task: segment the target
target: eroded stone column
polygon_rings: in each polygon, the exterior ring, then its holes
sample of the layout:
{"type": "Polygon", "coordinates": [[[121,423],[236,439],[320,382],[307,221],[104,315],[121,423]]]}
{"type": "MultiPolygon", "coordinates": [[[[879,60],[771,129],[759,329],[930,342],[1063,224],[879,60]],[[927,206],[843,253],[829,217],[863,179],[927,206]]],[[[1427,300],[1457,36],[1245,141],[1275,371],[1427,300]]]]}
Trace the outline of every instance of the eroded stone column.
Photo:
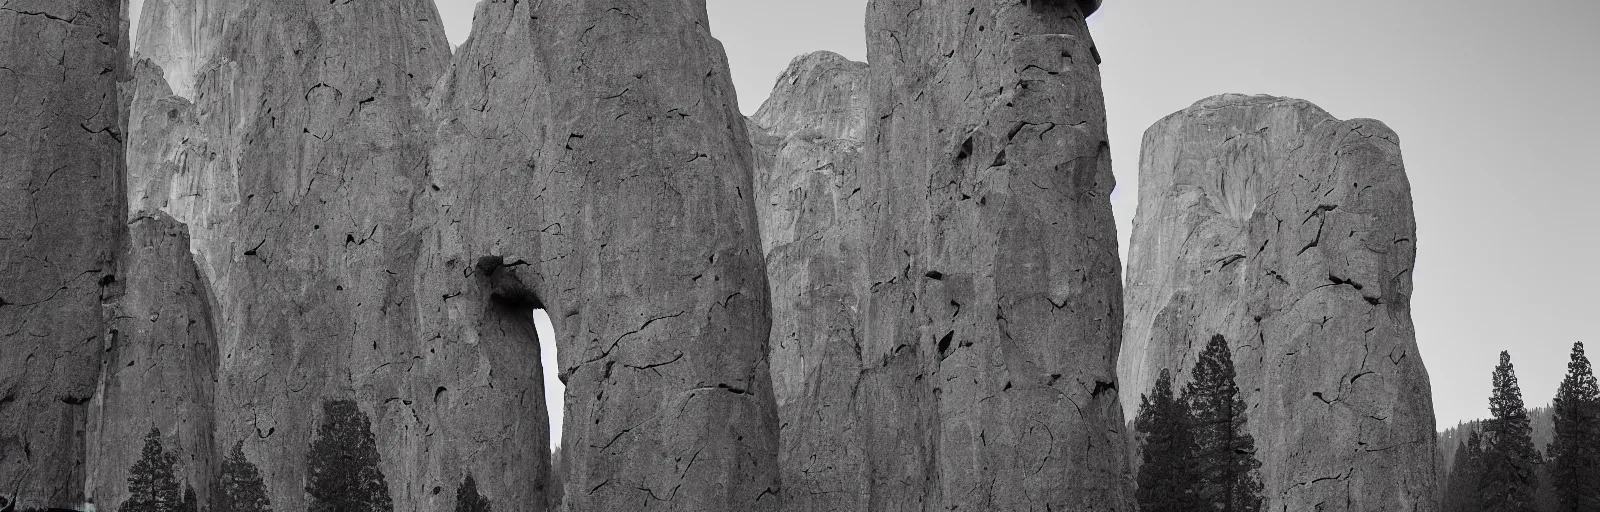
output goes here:
{"type": "Polygon", "coordinates": [[[856,407],[864,414],[872,490],[870,510],[1131,510],[1115,365],[1122,329],[1121,279],[1109,195],[1113,186],[1097,52],[1084,20],[1094,3],[1057,1],[874,0],[867,9],[872,112],[862,182],[868,197],[868,302],[862,334],[863,375],[856,407]]]}
{"type": "Polygon", "coordinates": [[[0,493],[8,503],[17,498],[21,510],[77,503],[84,498],[86,417],[108,341],[102,301],[115,294],[119,274],[114,262],[124,224],[122,135],[119,125],[117,79],[122,66],[122,12],[119,0],[0,0],[0,493]]]}
{"type": "Polygon", "coordinates": [[[1184,383],[1206,341],[1219,333],[1230,341],[1255,443],[1267,510],[1435,510],[1434,422],[1429,379],[1418,353],[1409,309],[1417,232],[1397,135],[1381,122],[1369,119],[1339,120],[1307,101],[1266,96],[1227,95],[1208,98],[1155,124],[1145,133],[1140,172],[1140,196],[1128,264],[1127,339],[1120,364],[1124,402],[1131,412],[1162,370],[1171,370],[1176,386],[1184,383]]]}

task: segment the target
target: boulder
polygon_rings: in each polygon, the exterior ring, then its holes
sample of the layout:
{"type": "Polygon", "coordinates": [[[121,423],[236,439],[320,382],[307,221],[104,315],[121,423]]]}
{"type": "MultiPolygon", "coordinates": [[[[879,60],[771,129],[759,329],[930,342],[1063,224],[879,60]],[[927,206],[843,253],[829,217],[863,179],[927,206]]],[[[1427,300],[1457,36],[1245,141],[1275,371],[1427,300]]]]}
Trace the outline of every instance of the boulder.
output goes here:
{"type": "Polygon", "coordinates": [[[1435,510],[1434,421],[1428,376],[1417,351],[1410,310],[1417,232],[1397,135],[1381,122],[1368,119],[1339,120],[1307,101],[1266,96],[1223,95],[1206,99],[1159,121],[1145,133],[1141,158],[1139,204],[1130,250],[1125,343],[1119,365],[1125,407],[1132,413],[1161,370],[1170,370],[1181,387],[1206,341],[1219,333],[1230,341],[1255,443],[1268,510],[1435,510]]]}

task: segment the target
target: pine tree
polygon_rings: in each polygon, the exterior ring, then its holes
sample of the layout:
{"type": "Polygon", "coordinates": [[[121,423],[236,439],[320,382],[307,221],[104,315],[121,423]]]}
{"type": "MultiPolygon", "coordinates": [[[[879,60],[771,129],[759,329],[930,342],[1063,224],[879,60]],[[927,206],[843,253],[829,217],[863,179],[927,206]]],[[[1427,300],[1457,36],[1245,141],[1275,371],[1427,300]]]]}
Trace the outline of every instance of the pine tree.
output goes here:
{"type": "Polygon", "coordinates": [[[1493,376],[1494,388],[1490,403],[1492,418],[1485,423],[1484,442],[1484,465],[1482,496],[1485,512],[1535,512],[1535,494],[1538,486],[1536,468],[1540,461],[1540,455],[1533,446],[1532,429],[1508,352],[1502,352],[1493,376]]]}
{"type": "Polygon", "coordinates": [[[310,512],[392,512],[393,507],[385,479],[378,466],[380,460],[369,420],[353,400],[326,401],[323,405],[323,420],[318,429],[318,436],[308,451],[308,476],[307,491],[311,497],[310,512]]]}
{"type": "Polygon", "coordinates": [[[131,467],[129,479],[129,497],[121,506],[119,510],[123,512],[172,512],[179,509],[182,503],[183,495],[175,471],[177,456],[165,452],[161,442],[161,432],[154,427],[146,436],[140,459],[131,467]]]}
{"type": "Polygon", "coordinates": [[[1442,512],[1479,512],[1483,511],[1481,494],[1482,480],[1482,451],[1481,434],[1476,430],[1472,430],[1457,452],[1450,473],[1442,508],[1442,512]]]}
{"type": "Polygon", "coordinates": [[[1550,478],[1561,512],[1577,512],[1600,511],[1600,390],[1582,343],[1578,342],[1573,347],[1566,377],[1562,382],[1553,403],[1555,436],[1548,448],[1551,459],[1550,478]]]}
{"type": "Polygon", "coordinates": [[[1196,451],[1195,440],[1188,427],[1194,421],[1185,403],[1175,397],[1169,371],[1163,368],[1149,395],[1141,396],[1141,405],[1134,425],[1142,439],[1142,462],[1138,474],[1136,498],[1142,512],[1190,512],[1197,498],[1198,471],[1195,463],[1196,451]]]}
{"type": "Polygon", "coordinates": [[[178,510],[180,512],[199,512],[198,499],[195,491],[193,487],[186,483],[182,501],[178,510]]]}
{"type": "Polygon", "coordinates": [[[216,512],[270,512],[271,508],[264,482],[258,468],[246,458],[242,449],[243,441],[236,443],[229,455],[223,459],[220,473],[219,494],[214,500],[216,512]]]}
{"type": "Polygon", "coordinates": [[[1210,341],[1197,362],[1190,383],[1185,387],[1183,398],[1193,415],[1192,431],[1195,439],[1199,476],[1199,502],[1208,505],[1205,509],[1221,512],[1255,512],[1262,509],[1262,485],[1255,472],[1262,465],[1255,457],[1253,437],[1246,433],[1246,405],[1237,385],[1235,369],[1226,338],[1217,334],[1210,341]]]}
{"type": "Polygon", "coordinates": [[[462,484],[457,491],[455,512],[491,512],[490,500],[478,493],[477,486],[473,477],[469,473],[462,484]]]}

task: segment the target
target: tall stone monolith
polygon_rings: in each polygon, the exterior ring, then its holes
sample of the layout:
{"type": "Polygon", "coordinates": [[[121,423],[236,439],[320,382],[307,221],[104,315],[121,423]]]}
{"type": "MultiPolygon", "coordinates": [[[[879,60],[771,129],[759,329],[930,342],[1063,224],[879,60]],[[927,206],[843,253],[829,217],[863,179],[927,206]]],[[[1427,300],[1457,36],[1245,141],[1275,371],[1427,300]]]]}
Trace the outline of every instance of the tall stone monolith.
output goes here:
{"type": "Polygon", "coordinates": [[[1109,197],[1113,184],[1097,51],[1084,19],[1098,2],[939,0],[875,0],[869,4],[867,25],[871,108],[861,175],[867,210],[866,304],[860,336],[863,372],[856,403],[863,422],[871,510],[1131,510],[1115,362],[1123,328],[1120,268],[1109,197]]]}
{"type": "Polygon", "coordinates": [[[123,71],[122,2],[115,0],[0,0],[0,484],[1,508],[34,509],[78,503],[84,499],[86,420],[109,337],[102,301],[115,294],[119,280],[116,258],[126,218],[123,203],[123,155],[117,83],[123,71]]]}
{"type": "Polygon", "coordinates": [[[779,415],[780,461],[786,510],[861,510],[866,496],[864,453],[859,428],[861,417],[852,405],[861,376],[858,331],[862,301],[866,294],[864,264],[869,241],[865,236],[865,203],[859,176],[867,123],[867,66],[828,51],[798,56],[779,77],[770,97],[747,123],[755,152],[755,195],[772,298],[771,367],[779,415]]]}
{"type": "Polygon", "coordinates": [[[307,469],[318,455],[308,452],[325,403],[353,402],[369,420],[392,502],[400,509],[424,508],[450,499],[431,491],[459,483],[460,474],[445,474],[437,439],[457,434],[439,427],[433,405],[439,385],[413,375],[433,355],[418,336],[413,281],[420,239],[413,228],[412,201],[424,184],[432,133],[425,112],[428,92],[448,65],[450,52],[435,6],[426,0],[372,2],[159,0],[146,5],[137,54],[162,73],[141,73],[130,108],[135,168],[129,192],[138,208],[160,208],[188,226],[200,271],[213,286],[218,348],[215,445],[222,451],[240,445],[245,458],[258,465],[274,509],[293,510],[307,507],[307,469]]]}
{"type": "Polygon", "coordinates": [[[1434,424],[1428,375],[1418,354],[1410,312],[1417,232],[1397,135],[1381,122],[1368,119],[1339,120],[1307,101],[1266,96],[1225,95],[1209,98],[1159,121],[1145,133],[1140,168],[1139,206],[1130,248],[1126,334],[1119,370],[1125,406],[1132,410],[1162,370],[1171,370],[1178,385],[1185,381],[1206,341],[1219,333],[1230,341],[1255,443],[1267,510],[1435,510],[1434,424]]]}
{"type": "Polygon", "coordinates": [[[129,224],[128,246],[120,256],[123,292],[111,306],[111,342],[108,347],[96,399],[90,403],[87,474],[90,496],[97,505],[114,510],[129,498],[129,478],[144,446],[140,441],[153,429],[160,431],[165,453],[175,458],[176,481],[196,490],[199,506],[212,505],[211,488],[219,448],[213,442],[217,353],[208,286],[194,264],[187,228],[163,212],[153,211],[137,213],[129,224]]]}
{"type": "Polygon", "coordinates": [[[697,0],[553,1],[479,4],[474,35],[462,48],[434,101],[439,141],[430,158],[419,302],[423,337],[534,347],[528,368],[538,368],[534,336],[495,326],[518,321],[534,309],[546,309],[555,326],[560,361],[560,375],[566,383],[562,503],[573,510],[776,510],[778,505],[777,424],[767,360],[768,295],[754,205],[749,144],[721,47],[709,34],[705,3],[697,0]]]}

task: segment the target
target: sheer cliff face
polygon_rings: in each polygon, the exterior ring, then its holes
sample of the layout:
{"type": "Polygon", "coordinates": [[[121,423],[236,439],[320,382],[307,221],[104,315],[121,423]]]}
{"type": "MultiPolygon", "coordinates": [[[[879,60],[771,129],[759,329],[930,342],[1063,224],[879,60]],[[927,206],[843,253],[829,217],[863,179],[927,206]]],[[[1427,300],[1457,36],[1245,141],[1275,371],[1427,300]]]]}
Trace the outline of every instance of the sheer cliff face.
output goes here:
{"type": "Polygon", "coordinates": [[[864,259],[869,242],[864,237],[864,204],[858,174],[867,120],[867,66],[834,54],[819,52],[796,58],[778,79],[775,91],[749,123],[755,154],[755,194],[772,295],[773,327],[770,339],[772,372],[780,421],[780,460],[785,510],[860,510],[867,492],[858,417],[850,405],[855,396],[861,368],[857,331],[865,288],[864,259]]]}
{"type": "Polygon", "coordinates": [[[1181,385],[1207,339],[1219,333],[1232,342],[1240,387],[1248,394],[1250,431],[1255,436],[1269,510],[1433,510],[1434,504],[1433,420],[1429,382],[1416,348],[1409,307],[1415,250],[1415,224],[1397,136],[1378,120],[1338,120],[1308,102],[1283,98],[1229,95],[1211,98],[1166,118],[1146,132],[1141,162],[1140,201],[1130,250],[1127,337],[1120,365],[1125,405],[1131,411],[1162,369],[1170,369],[1181,385]]]}
{"type": "Polygon", "coordinates": [[[485,306],[497,302],[521,312],[544,306],[554,321],[566,394],[564,505],[575,510],[773,510],[777,506],[776,417],[767,365],[768,295],[752,198],[749,146],[720,45],[708,33],[704,2],[683,0],[480,3],[476,29],[437,95],[440,141],[431,159],[429,231],[419,304],[424,331],[437,330],[446,338],[477,330],[480,343],[499,343],[476,324],[498,321],[485,306]]]}
{"type": "Polygon", "coordinates": [[[177,482],[193,487],[202,503],[210,503],[210,485],[216,448],[212,442],[217,354],[206,283],[195,268],[186,227],[160,211],[137,214],[129,225],[129,244],[119,259],[124,293],[111,305],[113,341],[108,348],[96,399],[91,404],[87,434],[89,491],[95,502],[112,509],[128,498],[130,470],[141,455],[141,439],[154,428],[161,432],[166,453],[177,458],[177,482]]]}
{"type": "Polygon", "coordinates": [[[1115,368],[1122,323],[1119,265],[1109,198],[1113,185],[1096,51],[1084,21],[1084,9],[1074,2],[999,2],[972,0],[874,0],[867,12],[871,113],[862,176],[866,199],[869,297],[861,333],[863,373],[857,408],[872,417],[863,423],[874,510],[968,509],[977,510],[1125,510],[1131,508],[1115,368]]]}
{"type": "MultiPolygon", "coordinates": [[[[190,226],[199,266],[215,288],[219,351],[216,444],[227,447],[244,440],[244,451],[259,462],[275,508],[304,509],[308,449],[322,401],[354,399],[371,419],[383,458],[380,469],[392,480],[454,486],[459,476],[437,476],[424,439],[434,432],[421,406],[434,396],[414,390],[411,369],[426,362],[428,348],[417,343],[411,286],[417,243],[410,230],[410,201],[422,183],[429,141],[423,97],[448,63],[449,49],[431,1],[333,2],[303,1],[194,2],[185,8],[155,5],[142,30],[193,33],[170,44],[141,46],[141,55],[166,65],[179,93],[189,88],[184,66],[193,66],[192,105],[160,91],[159,80],[145,73],[129,117],[143,129],[135,151],[156,150],[133,175],[135,198],[144,207],[160,207],[190,226]],[[157,126],[176,140],[160,140],[157,126]]],[[[421,484],[392,488],[396,503],[406,507],[434,496],[421,484]]]]}
{"type": "Polygon", "coordinates": [[[0,237],[0,392],[0,485],[7,501],[20,496],[20,509],[38,508],[83,499],[86,404],[94,393],[107,334],[101,305],[118,280],[114,261],[125,218],[122,203],[122,147],[116,79],[121,62],[121,4],[115,0],[0,0],[0,156],[0,237]]]}

